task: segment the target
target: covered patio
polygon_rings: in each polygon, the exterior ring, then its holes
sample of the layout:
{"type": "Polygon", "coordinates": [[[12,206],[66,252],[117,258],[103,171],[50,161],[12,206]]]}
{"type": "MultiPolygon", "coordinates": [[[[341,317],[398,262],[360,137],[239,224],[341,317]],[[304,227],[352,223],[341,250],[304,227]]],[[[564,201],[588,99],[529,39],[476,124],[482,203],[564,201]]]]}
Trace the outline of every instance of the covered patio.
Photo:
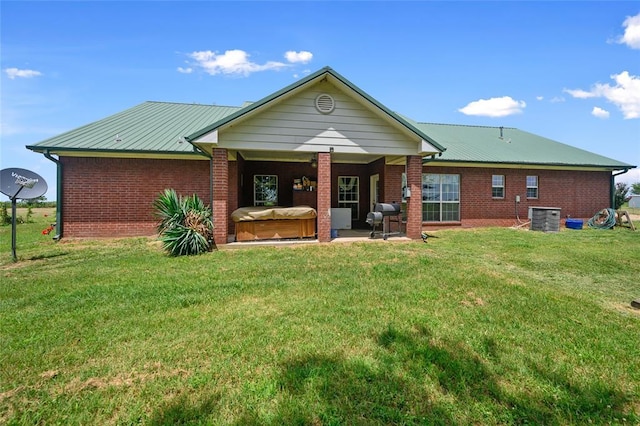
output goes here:
{"type": "Polygon", "coordinates": [[[351,228],[366,228],[366,216],[375,203],[406,203],[406,237],[419,239],[422,223],[422,206],[421,191],[423,158],[440,154],[444,149],[411,124],[376,101],[330,68],[324,68],[302,80],[240,110],[186,137],[195,148],[211,158],[211,183],[216,241],[235,241],[235,223],[229,218],[239,207],[276,205],[283,206],[309,205],[317,210],[316,233],[319,242],[331,241],[332,209],[347,208],[351,210],[351,228]],[[312,183],[306,191],[296,190],[296,183],[306,179],[312,183]],[[260,186],[265,183],[269,186],[269,195],[260,186]],[[406,187],[403,195],[403,173],[406,177],[406,187]]]}

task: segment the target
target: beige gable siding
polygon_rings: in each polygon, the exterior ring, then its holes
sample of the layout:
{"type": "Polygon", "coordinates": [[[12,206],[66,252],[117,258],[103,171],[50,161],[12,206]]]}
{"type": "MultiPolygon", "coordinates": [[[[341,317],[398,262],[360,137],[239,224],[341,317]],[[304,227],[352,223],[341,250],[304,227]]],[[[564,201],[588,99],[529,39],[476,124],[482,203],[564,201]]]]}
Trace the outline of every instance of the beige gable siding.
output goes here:
{"type": "Polygon", "coordinates": [[[327,152],[332,147],[336,153],[374,154],[381,155],[410,155],[418,153],[421,140],[416,136],[412,138],[401,132],[352,98],[328,83],[320,83],[293,97],[271,106],[267,110],[219,132],[218,146],[231,149],[315,152],[327,152]],[[315,98],[322,93],[330,94],[335,99],[335,110],[329,114],[322,114],[315,107],[315,98]]]}

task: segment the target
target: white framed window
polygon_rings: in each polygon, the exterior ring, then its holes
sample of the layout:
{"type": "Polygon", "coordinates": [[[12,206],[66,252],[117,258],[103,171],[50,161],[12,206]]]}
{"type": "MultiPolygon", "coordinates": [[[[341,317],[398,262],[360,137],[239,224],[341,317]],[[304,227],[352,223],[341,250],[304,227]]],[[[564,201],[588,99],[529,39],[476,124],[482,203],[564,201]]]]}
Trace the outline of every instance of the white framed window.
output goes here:
{"type": "Polygon", "coordinates": [[[338,176],[338,207],[343,208],[350,208],[352,220],[358,220],[359,216],[359,177],[355,176],[338,176]]]}
{"type": "Polygon", "coordinates": [[[538,176],[527,176],[526,179],[526,196],[527,198],[536,199],[538,198],[538,184],[539,186],[538,180],[538,176]]]}
{"type": "Polygon", "coordinates": [[[423,221],[439,222],[446,221],[460,221],[460,199],[459,195],[460,191],[460,176],[456,174],[422,174],[422,181],[423,217],[423,221]]]}
{"type": "Polygon", "coordinates": [[[254,175],[254,206],[274,206],[278,204],[278,179],[277,175],[254,175]]]}
{"type": "Polygon", "coordinates": [[[492,198],[496,198],[501,199],[505,197],[505,175],[492,175],[492,198]]]}
{"type": "MultiPolygon", "coordinates": [[[[422,195],[423,209],[422,218],[423,222],[431,222],[460,221],[460,175],[456,174],[422,174],[422,195]]],[[[402,182],[403,188],[407,186],[406,174],[402,173],[402,182]]],[[[406,200],[403,196],[403,204],[406,200]]]]}

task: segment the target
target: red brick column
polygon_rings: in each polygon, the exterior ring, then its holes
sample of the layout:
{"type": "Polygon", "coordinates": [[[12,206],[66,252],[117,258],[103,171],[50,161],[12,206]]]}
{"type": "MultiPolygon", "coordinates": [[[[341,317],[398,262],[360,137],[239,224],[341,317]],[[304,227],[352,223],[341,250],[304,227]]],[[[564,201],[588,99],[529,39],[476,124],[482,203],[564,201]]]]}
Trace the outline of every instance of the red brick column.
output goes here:
{"type": "Polygon", "coordinates": [[[214,241],[218,245],[227,243],[228,227],[228,216],[229,218],[228,203],[229,171],[227,149],[217,148],[213,150],[213,203],[212,207],[214,228],[214,241]]]}
{"type": "Polygon", "coordinates": [[[321,242],[327,242],[331,240],[330,230],[331,226],[330,207],[331,209],[331,157],[329,153],[318,153],[318,182],[317,205],[318,218],[317,219],[317,228],[318,240],[321,242]]]}
{"type": "Polygon", "coordinates": [[[412,239],[420,239],[422,230],[422,156],[407,156],[407,185],[411,193],[411,197],[407,199],[407,213],[406,236],[412,239]]]}

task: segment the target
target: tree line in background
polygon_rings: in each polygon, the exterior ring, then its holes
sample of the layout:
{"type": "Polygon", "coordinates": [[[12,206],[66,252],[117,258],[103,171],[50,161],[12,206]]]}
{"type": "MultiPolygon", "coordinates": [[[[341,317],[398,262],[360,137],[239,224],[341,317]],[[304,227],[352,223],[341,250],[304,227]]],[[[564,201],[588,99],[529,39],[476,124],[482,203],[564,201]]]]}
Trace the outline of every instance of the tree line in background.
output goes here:
{"type": "MultiPolygon", "coordinates": [[[[25,200],[19,199],[16,204],[18,208],[25,208],[29,207],[36,208],[53,208],[57,206],[57,201],[48,201],[45,195],[33,199],[25,200]]],[[[0,204],[9,208],[11,205],[11,201],[1,201],[0,204]]]]}
{"type": "MultiPolygon", "coordinates": [[[[28,200],[20,200],[15,203],[18,208],[27,208],[26,216],[18,215],[16,217],[16,223],[20,224],[25,223],[33,223],[33,208],[55,208],[57,205],[56,201],[48,201],[44,195],[37,198],[28,200]]],[[[11,205],[11,201],[2,201],[0,204],[0,226],[5,225],[9,225],[12,221],[12,217],[9,212],[11,205]]]]}

